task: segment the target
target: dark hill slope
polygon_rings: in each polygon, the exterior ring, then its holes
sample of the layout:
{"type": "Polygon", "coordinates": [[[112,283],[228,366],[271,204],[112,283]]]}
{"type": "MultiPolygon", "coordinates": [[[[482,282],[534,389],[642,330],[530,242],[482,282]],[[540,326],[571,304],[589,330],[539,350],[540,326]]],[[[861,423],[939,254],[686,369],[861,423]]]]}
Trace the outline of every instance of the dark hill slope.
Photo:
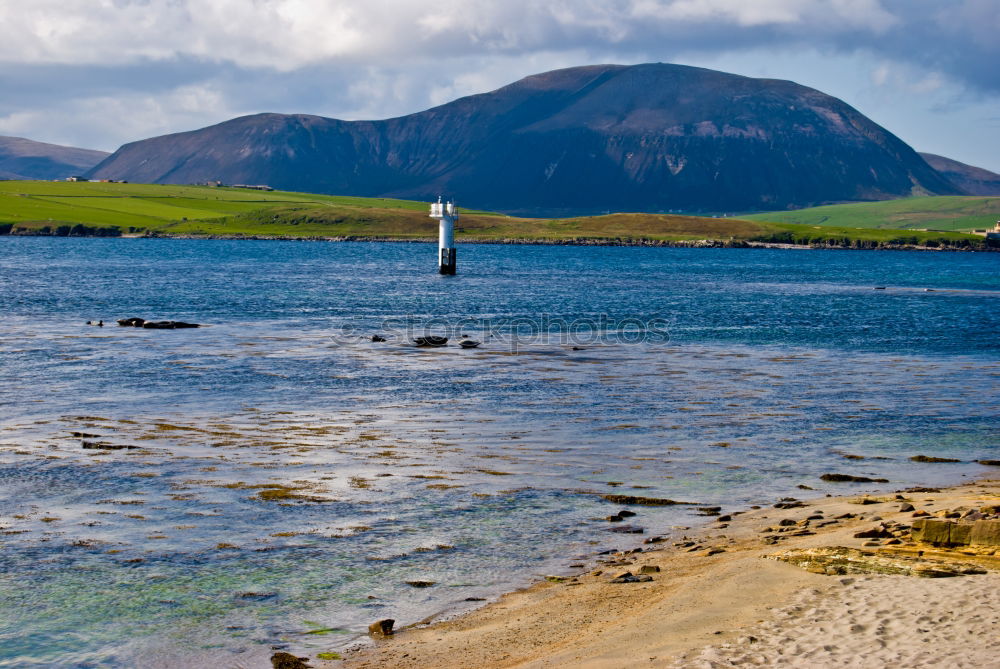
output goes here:
{"type": "Polygon", "coordinates": [[[464,205],[510,212],[557,213],[672,210],[703,211],[770,210],[849,200],[877,200],[917,194],[952,194],[961,192],[900,140],[835,97],[786,81],[755,79],[687,66],[649,64],[633,66],[604,65],[565,69],[532,76],[492,92],[466,97],[426,111],[389,120],[347,122],[315,116],[264,114],[240,118],[200,130],[136,142],[123,147],[92,171],[94,177],[163,183],[190,183],[216,178],[228,183],[266,183],[274,187],[326,193],[430,199],[440,194],[457,196],[464,205]]]}
{"type": "Polygon", "coordinates": [[[106,152],[69,147],[39,142],[17,137],[0,136],[0,179],[39,179],[44,180],[64,178],[85,173],[110,155],[106,152]]]}
{"type": "Polygon", "coordinates": [[[985,169],[968,165],[942,156],[926,153],[920,153],[927,163],[951,182],[971,195],[1000,195],[1000,175],[985,169]]]}

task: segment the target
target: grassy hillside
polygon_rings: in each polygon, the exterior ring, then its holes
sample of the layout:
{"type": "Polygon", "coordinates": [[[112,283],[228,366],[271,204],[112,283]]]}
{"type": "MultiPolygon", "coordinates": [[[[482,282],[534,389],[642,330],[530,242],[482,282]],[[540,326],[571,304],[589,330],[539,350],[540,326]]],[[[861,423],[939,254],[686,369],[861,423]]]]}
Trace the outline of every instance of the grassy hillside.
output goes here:
{"type": "MultiPolygon", "coordinates": [[[[427,203],[391,199],[344,197],[285,192],[264,192],[241,189],[159,185],[12,181],[0,183],[0,233],[74,235],[147,235],[282,237],[369,237],[403,239],[435,239],[438,223],[427,216],[427,203]]],[[[983,238],[956,233],[922,232],[811,225],[737,219],[724,219],[656,214],[620,214],[562,219],[533,219],[510,217],[493,213],[463,210],[456,232],[458,240],[620,241],[687,242],[706,239],[728,244],[759,242],[870,247],[884,244],[973,247],[983,247],[983,238]]]]}
{"type": "Polygon", "coordinates": [[[801,224],[815,226],[836,226],[856,228],[917,229],[967,231],[978,228],[992,228],[1000,216],[1000,197],[968,196],[938,196],[913,198],[878,202],[857,203],[834,205],[789,211],[749,215],[744,217],[750,220],[801,224]]]}

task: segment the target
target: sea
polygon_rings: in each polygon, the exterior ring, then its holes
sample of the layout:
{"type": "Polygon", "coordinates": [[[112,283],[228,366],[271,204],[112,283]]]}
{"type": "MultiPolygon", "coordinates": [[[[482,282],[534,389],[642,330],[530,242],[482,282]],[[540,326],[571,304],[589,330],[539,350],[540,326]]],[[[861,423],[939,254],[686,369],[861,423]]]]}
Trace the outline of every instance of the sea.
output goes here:
{"type": "Polygon", "coordinates": [[[672,542],[707,521],[699,507],[736,511],[790,497],[875,493],[969,481],[999,471],[975,461],[1000,458],[1000,253],[746,249],[702,249],[488,244],[460,246],[456,277],[436,274],[436,248],[431,244],[149,239],[0,238],[0,667],[263,667],[276,649],[314,658],[365,643],[368,623],[390,617],[401,627],[461,613],[546,577],[578,573],[605,551],[632,548],[657,535],[672,542]],[[638,514],[621,524],[605,520],[623,507],[605,494],[663,498],[695,504],[630,507],[638,514]],[[117,318],[198,322],[197,330],[119,327],[117,318]],[[820,480],[826,472],[887,479],[887,483],[837,483],[820,480]],[[415,337],[448,336],[445,347],[416,347],[415,337]],[[915,463],[917,454],[953,459],[950,463],[915,463]]]}

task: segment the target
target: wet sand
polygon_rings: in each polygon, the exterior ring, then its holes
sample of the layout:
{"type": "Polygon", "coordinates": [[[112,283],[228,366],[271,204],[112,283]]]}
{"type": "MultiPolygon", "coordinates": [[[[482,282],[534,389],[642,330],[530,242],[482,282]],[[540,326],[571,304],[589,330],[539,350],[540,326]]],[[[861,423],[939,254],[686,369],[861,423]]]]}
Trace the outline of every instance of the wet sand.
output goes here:
{"type": "Polygon", "coordinates": [[[915,511],[900,511],[907,504],[931,513],[944,509],[975,508],[1000,502],[1000,479],[993,478],[935,492],[909,492],[878,497],[876,503],[858,504],[859,496],[820,498],[791,509],[761,508],[676,533],[662,543],[641,545],[641,551],[603,556],[579,569],[578,576],[542,582],[456,619],[401,631],[392,637],[351,650],[343,662],[311,661],[315,667],[450,667],[578,667],[583,668],[777,666],[800,667],[1000,667],[1000,555],[961,558],[988,570],[983,574],[936,579],[876,574],[832,576],[808,572],[796,566],[764,557],[795,548],[844,546],[892,556],[907,545],[886,545],[894,540],[855,538],[854,534],[891,520],[909,526],[915,511]],[[612,584],[611,579],[625,572],[641,576],[645,570],[653,580],[612,584]]]}

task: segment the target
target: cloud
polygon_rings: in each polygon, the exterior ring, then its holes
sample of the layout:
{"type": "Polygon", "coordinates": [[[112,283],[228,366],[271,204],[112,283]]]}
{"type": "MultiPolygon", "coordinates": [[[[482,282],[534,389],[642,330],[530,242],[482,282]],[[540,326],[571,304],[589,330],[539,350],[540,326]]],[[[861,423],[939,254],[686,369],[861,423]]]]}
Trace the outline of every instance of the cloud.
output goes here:
{"type": "Polygon", "coordinates": [[[398,63],[478,56],[608,49],[632,53],[656,52],[667,58],[685,54],[795,45],[839,51],[862,50],[941,71],[972,86],[1000,92],[1000,39],[1000,17],[995,0],[748,0],[552,0],[542,3],[532,0],[218,0],[91,0],[75,3],[58,0],[0,3],[0,63],[105,65],[189,59],[287,72],[324,63],[388,67],[398,63]]]}

